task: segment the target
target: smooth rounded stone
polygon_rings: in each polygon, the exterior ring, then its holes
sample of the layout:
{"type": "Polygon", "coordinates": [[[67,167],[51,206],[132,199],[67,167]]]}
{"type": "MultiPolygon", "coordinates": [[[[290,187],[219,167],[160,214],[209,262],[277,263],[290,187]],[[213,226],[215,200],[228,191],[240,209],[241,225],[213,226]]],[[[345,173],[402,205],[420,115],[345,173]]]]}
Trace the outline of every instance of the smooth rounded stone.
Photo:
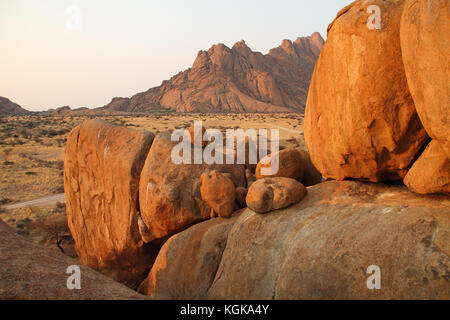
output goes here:
{"type": "Polygon", "coordinates": [[[435,193],[450,194],[450,161],[439,142],[436,140],[432,140],[420,157],[415,162],[404,179],[404,184],[412,191],[421,194],[431,194],[435,193]]]}
{"type": "Polygon", "coordinates": [[[259,213],[266,213],[278,209],[282,209],[299,202],[304,198],[307,192],[306,188],[299,182],[291,178],[279,177],[272,178],[262,178],[253,183],[249,189],[246,198],[246,202],[249,209],[259,213]]]}
{"type": "Polygon", "coordinates": [[[414,102],[410,94],[403,64],[400,42],[400,22],[403,10],[404,0],[363,0],[354,2],[339,12],[336,18],[329,27],[327,39],[315,67],[308,96],[304,121],[304,130],[305,140],[314,166],[321,172],[324,177],[338,180],[351,179],[376,182],[402,179],[429,139],[417,114],[414,102]],[[368,11],[369,6],[378,6],[381,12],[381,29],[368,29],[367,22],[373,13],[368,11]]]}
{"type": "Polygon", "coordinates": [[[304,171],[304,167],[302,158],[298,151],[294,148],[287,148],[277,152],[269,154],[261,160],[258,164],[256,168],[255,175],[258,180],[265,177],[285,177],[295,179],[300,181],[303,177],[304,171]]]}
{"type": "MultiPolygon", "coordinates": [[[[233,214],[236,200],[236,190],[233,181],[225,175],[215,170],[203,173],[200,178],[201,182],[200,191],[202,200],[206,202],[208,205],[219,217],[228,218],[233,214]]],[[[210,216],[214,216],[212,212],[210,216]]]]}
{"type": "Polygon", "coordinates": [[[450,158],[450,77],[449,69],[450,63],[450,47],[448,39],[450,32],[450,4],[448,0],[425,0],[421,1],[407,0],[404,7],[401,23],[400,34],[403,62],[405,68],[409,89],[414,100],[416,109],[422,123],[430,137],[439,141],[445,153],[450,158]]]}

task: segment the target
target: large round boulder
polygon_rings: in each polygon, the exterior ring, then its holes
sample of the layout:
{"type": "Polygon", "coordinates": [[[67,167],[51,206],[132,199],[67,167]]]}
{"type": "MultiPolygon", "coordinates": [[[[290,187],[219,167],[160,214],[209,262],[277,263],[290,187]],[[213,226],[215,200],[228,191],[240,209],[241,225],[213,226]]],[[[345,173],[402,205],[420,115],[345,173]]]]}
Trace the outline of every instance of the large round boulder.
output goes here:
{"type": "Polygon", "coordinates": [[[75,248],[81,263],[99,271],[131,287],[136,287],[145,275],[146,270],[151,266],[159,249],[145,244],[139,231],[138,222],[139,218],[138,189],[140,174],[149,149],[154,138],[153,134],[144,130],[139,131],[112,125],[100,120],[89,120],[74,128],[68,136],[64,161],[64,186],[66,197],[68,224],[75,242],[75,248]]]}
{"type": "Polygon", "coordinates": [[[329,27],[328,37],[316,64],[309,91],[304,122],[305,138],[313,163],[325,178],[343,179],[350,178],[375,182],[400,179],[404,177],[408,169],[429,139],[416,112],[413,100],[409,92],[402,60],[399,30],[404,0],[362,0],[354,2],[339,12],[337,17],[329,27]],[[368,10],[373,4],[380,9],[381,29],[370,28],[367,23],[375,12],[368,10]]]}
{"type": "Polygon", "coordinates": [[[439,141],[445,153],[450,157],[450,75],[449,71],[450,65],[450,44],[448,35],[450,34],[450,4],[448,0],[425,0],[421,1],[407,0],[405,5],[401,22],[400,35],[403,61],[410,91],[415,103],[415,107],[423,125],[430,137],[439,141]]]}
{"type": "Polygon", "coordinates": [[[295,179],[300,181],[303,177],[304,173],[304,167],[302,157],[298,151],[294,148],[288,148],[272,153],[268,155],[259,161],[256,168],[255,174],[257,179],[260,179],[266,177],[285,177],[295,179]]]}
{"type": "Polygon", "coordinates": [[[416,160],[404,179],[405,185],[412,191],[421,194],[431,194],[435,193],[450,194],[450,162],[446,154],[440,144],[437,140],[432,140],[425,150],[421,155],[418,160],[416,160]]]}
{"type": "MultiPolygon", "coordinates": [[[[201,184],[201,174],[214,170],[221,173],[226,173],[233,182],[235,187],[246,187],[246,182],[244,165],[226,164],[195,164],[175,163],[172,158],[172,151],[179,142],[173,142],[169,133],[164,132],[157,135],[145,162],[139,184],[139,200],[142,219],[148,230],[147,242],[164,241],[174,234],[179,232],[196,223],[210,218],[211,208],[202,198],[200,190],[201,184]]],[[[189,141],[188,146],[193,154],[193,148],[189,141]]]]}
{"type": "Polygon", "coordinates": [[[266,213],[275,210],[282,209],[299,202],[304,198],[307,192],[306,188],[298,181],[290,178],[280,177],[274,177],[272,178],[263,178],[256,181],[248,190],[246,201],[248,208],[259,213],[266,213]]]}

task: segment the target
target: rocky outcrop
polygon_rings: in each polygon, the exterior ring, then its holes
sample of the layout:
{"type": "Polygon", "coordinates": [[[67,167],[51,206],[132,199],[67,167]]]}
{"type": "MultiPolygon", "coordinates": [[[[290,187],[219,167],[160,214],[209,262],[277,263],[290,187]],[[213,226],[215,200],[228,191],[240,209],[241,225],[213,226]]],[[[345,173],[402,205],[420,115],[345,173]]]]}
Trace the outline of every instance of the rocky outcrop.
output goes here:
{"type": "Polygon", "coordinates": [[[105,111],[148,112],[166,110],[185,112],[268,112],[303,111],[305,105],[310,79],[315,63],[323,44],[323,40],[319,33],[315,33],[308,37],[299,38],[293,42],[289,40],[284,40],[281,46],[272,50],[266,55],[253,51],[242,41],[235,44],[231,49],[222,44],[214,45],[207,51],[200,51],[192,67],[163,82],[161,86],[150,89],[146,92],[139,93],[130,98],[114,98],[110,103],[97,111],[105,111]]]}
{"type": "Polygon", "coordinates": [[[146,156],[154,138],[154,134],[144,131],[139,131],[111,125],[100,120],[89,120],[74,128],[68,136],[64,163],[64,185],[66,197],[68,224],[75,242],[75,247],[81,263],[99,271],[131,287],[136,287],[152,264],[158,249],[145,244],[139,231],[138,222],[139,217],[138,194],[139,178],[146,156]]]}
{"type": "Polygon", "coordinates": [[[426,0],[422,1],[406,0],[401,22],[400,35],[403,61],[405,68],[409,89],[413,98],[417,112],[423,125],[430,137],[439,141],[446,154],[450,159],[450,75],[448,71],[450,64],[450,45],[447,36],[450,32],[450,5],[448,0],[426,0]]]}
{"type": "Polygon", "coordinates": [[[199,224],[173,237],[161,252],[147,282],[152,288],[142,291],[156,298],[173,299],[393,299],[449,299],[450,239],[450,199],[442,196],[424,197],[413,194],[404,187],[379,185],[350,181],[330,181],[308,188],[308,193],[303,201],[286,209],[273,212],[268,215],[261,215],[247,209],[234,219],[216,219],[199,224]],[[381,272],[381,290],[369,289],[367,285],[373,272],[368,266],[378,266],[381,272]]]}
{"type": "MultiPolygon", "coordinates": [[[[178,142],[172,142],[170,133],[161,133],[156,136],[143,168],[139,184],[139,200],[142,219],[151,235],[148,241],[162,241],[194,224],[210,218],[211,208],[203,199],[200,191],[201,183],[201,175],[206,172],[215,170],[221,173],[228,173],[235,187],[246,187],[246,182],[244,165],[238,165],[176,164],[172,161],[171,152],[178,142]]],[[[193,154],[193,148],[189,142],[188,146],[193,154]]],[[[194,163],[194,155],[190,158],[194,163]]]]}
{"type": "Polygon", "coordinates": [[[298,181],[290,178],[280,177],[273,177],[269,178],[263,178],[258,180],[251,185],[246,196],[246,203],[249,208],[258,213],[265,213],[276,210],[285,208],[293,204],[300,202],[306,195],[306,188],[298,181]]]}
{"type": "Polygon", "coordinates": [[[225,249],[228,233],[237,219],[238,214],[229,219],[216,218],[196,225],[183,232],[177,234],[170,238],[161,249],[157,259],[148,276],[139,287],[139,292],[150,296],[155,299],[204,299],[216,274],[224,248],[225,249]]]}
{"type": "Polygon", "coordinates": [[[31,114],[31,112],[22,108],[22,107],[15,103],[4,97],[0,97],[0,116],[7,116],[24,115],[31,114]]]}
{"type": "Polygon", "coordinates": [[[404,180],[405,185],[412,191],[421,194],[430,194],[435,193],[450,194],[450,161],[440,144],[437,140],[432,140],[425,150],[421,155],[418,160],[416,160],[411,168],[408,172],[404,180]]]}
{"type": "Polygon", "coordinates": [[[363,0],[354,2],[339,13],[334,22],[330,25],[327,39],[315,68],[308,97],[304,123],[305,138],[313,163],[325,178],[331,178],[339,180],[350,178],[375,182],[402,179],[429,139],[417,114],[416,109],[408,88],[400,45],[400,22],[404,4],[403,0],[363,0]],[[381,9],[382,17],[381,29],[369,30],[366,24],[371,13],[367,13],[367,8],[371,5],[376,5],[381,9]]]}
{"type": "Polygon", "coordinates": [[[28,239],[18,235],[0,219],[0,300],[53,300],[57,299],[66,300],[94,300],[145,299],[145,297],[99,273],[85,266],[80,265],[78,261],[67,256],[56,250],[35,244],[28,239]],[[66,273],[69,266],[75,265],[80,267],[81,289],[68,290],[67,282],[71,274],[66,273]]]}

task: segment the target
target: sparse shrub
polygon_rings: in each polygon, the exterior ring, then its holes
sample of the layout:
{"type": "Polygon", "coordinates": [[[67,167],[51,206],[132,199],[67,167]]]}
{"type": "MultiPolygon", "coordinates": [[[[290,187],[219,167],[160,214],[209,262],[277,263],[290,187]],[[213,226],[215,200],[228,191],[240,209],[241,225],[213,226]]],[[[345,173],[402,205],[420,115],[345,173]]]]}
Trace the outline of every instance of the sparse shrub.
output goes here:
{"type": "Polygon", "coordinates": [[[34,222],[30,225],[30,229],[39,229],[43,234],[43,242],[48,242],[53,243],[59,248],[62,253],[64,253],[64,248],[63,250],[62,244],[68,242],[72,239],[70,235],[68,226],[67,221],[65,216],[56,216],[43,220],[38,220],[34,222]]]}
{"type": "Polygon", "coordinates": [[[7,198],[3,198],[1,199],[0,200],[0,205],[3,205],[13,202],[11,199],[7,198]]]}

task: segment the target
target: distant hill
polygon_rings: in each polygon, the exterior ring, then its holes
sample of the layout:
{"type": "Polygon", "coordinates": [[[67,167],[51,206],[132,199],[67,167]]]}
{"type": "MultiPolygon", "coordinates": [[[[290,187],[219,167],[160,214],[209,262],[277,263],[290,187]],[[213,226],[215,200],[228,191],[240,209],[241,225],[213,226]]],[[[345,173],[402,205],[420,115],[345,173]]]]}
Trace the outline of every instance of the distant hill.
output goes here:
{"type": "Polygon", "coordinates": [[[143,112],[166,111],[189,112],[284,112],[289,111],[300,112],[304,111],[309,85],[316,60],[324,43],[323,39],[319,33],[315,33],[308,37],[301,37],[293,42],[289,40],[283,40],[280,46],[271,50],[265,55],[258,52],[254,52],[242,41],[236,43],[231,49],[222,44],[213,45],[208,51],[200,51],[192,67],[174,76],[169,80],[163,82],[161,86],[152,88],[145,92],[139,93],[129,98],[113,98],[109,104],[95,110],[106,112],[143,112]]]}
{"type": "Polygon", "coordinates": [[[32,113],[31,112],[22,108],[22,107],[6,98],[0,96],[0,116],[20,115],[24,115],[32,113]]]}

